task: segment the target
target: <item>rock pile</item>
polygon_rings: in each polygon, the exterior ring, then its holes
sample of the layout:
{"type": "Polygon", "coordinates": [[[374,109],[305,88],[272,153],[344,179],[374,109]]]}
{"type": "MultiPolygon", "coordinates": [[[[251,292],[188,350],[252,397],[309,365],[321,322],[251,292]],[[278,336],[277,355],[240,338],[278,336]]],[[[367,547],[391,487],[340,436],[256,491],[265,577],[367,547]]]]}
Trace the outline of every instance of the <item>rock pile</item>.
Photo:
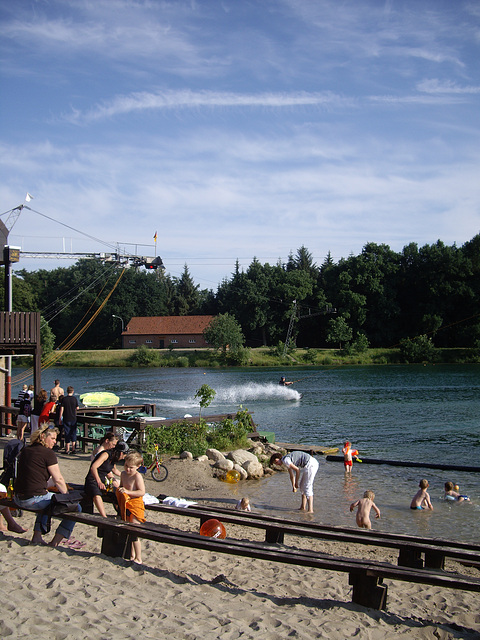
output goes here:
{"type": "MultiPolygon", "coordinates": [[[[220,477],[225,475],[229,471],[234,470],[238,472],[242,480],[251,479],[258,479],[264,476],[273,474],[274,470],[269,467],[269,461],[272,454],[276,452],[286,453],[285,449],[268,442],[264,443],[250,440],[248,449],[239,449],[225,453],[221,452],[216,449],[207,449],[205,456],[199,456],[196,460],[200,462],[210,461],[214,477],[220,477]]],[[[193,455],[186,451],[181,454],[181,458],[187,460],[193,460],[193,455]]]]}

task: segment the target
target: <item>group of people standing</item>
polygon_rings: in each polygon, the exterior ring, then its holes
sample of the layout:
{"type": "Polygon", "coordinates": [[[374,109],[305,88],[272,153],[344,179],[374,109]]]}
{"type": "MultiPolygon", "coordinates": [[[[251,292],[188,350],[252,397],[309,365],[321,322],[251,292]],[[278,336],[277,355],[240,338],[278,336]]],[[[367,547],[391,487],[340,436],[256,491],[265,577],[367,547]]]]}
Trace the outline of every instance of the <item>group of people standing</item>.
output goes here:
{"type": "MultiPolygon", "coordinates": [[[[24,385],[13,405],[20,410],[16,419],[17,433],[17,439],[24,441],[25,431],[29,428],[32,434],[46,424],[53,423],[65,441],[65,453],[70,455],[75,453],[77,437],[77,412],[79,408],[78,400],[74,394],[74,386],[68,386],[66,396],[59,380],[55,380],[49,395],[45,389],[41,389],[38,394],[34,397],[33,385],[24,385]]],[[[55,450],[59,450],[59,445],[55,444],[55,450]]]]}

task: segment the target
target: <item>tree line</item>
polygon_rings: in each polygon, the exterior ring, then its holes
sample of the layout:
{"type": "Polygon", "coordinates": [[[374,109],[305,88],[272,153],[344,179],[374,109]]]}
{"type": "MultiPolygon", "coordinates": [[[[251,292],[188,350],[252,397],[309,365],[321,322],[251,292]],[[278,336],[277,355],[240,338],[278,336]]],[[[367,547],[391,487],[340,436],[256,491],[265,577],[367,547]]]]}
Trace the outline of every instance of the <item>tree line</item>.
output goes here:
{"type": "Polygon", "coordinates": [[[303,245],[283,263],[265,264],[254,258],[248,268],[242,270],[236,262],[232,274],[221,282],[216,290],[201,289],[193,280],[186,264],[180,278],[174,277],[160,270],[152,271],[136,270],[84,259],[70,267],[33,271],[19,270],[13,278],[13,311],[41,311],[44,331],[53,333],[55,348],[73,344],[78,349],[120,347],[121,321],[126,325],[133,316],[194,315],[226,315],[235,319],[248,346],[275,346],[289,338],[290,344],[300,347],[396,347],[403,340],[427,335],[437,347],[480,347],[480,234],[460,247],[446,245],[441,241],[420,247],[412,242],[396,253],[386,244],[367,243],[359,255],[350,255],[335,262],[329,253],[321,265],[315,264],[309,250],[303,245]]]}

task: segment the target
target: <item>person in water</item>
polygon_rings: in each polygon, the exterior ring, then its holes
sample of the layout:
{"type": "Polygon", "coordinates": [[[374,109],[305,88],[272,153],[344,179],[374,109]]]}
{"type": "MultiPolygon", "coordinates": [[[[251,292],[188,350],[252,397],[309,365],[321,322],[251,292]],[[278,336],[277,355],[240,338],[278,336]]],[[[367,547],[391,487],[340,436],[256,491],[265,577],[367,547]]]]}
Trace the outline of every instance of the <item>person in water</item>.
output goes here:
{"type": "Polygon", "coordinates": [[[470,501],[469,497],[465,495],[461,495],[456,489],[458,489],[458,485],[454,486],[453,482],[447,481],[445,484],[445,494],[444,499],[449,500],[461,502],[465,501],[470,501]]]}
{"type": "Polygon", "coordinates": [[[285,376],[282,376],[279,382],[279,385],[282,386],[288,386],[293,384],[293,382],[291,381],[286,381],[286,380],[285,376]]]}
{"type": "Polygon", "coordinates": [[[429,484],[428,480],[422,479],[419,484],[420,489],[413,498],[411,503],[410,508],[416,510],[421,510],[426,509],[433,510],[429,494],[427,491],[429,484]]]}
{"type": "Polygon", "coordinates": [[[374,502],[375,496],[374,491],[365,491],[363,498],[353,502],[350,506],[351,513],[357,507],[356,522],[359,527],[367,529],[371,529],[370,512],[372,508],[375,512],[375,516],[378,520],[380,517],[380,511],[374,502]]]}
{"type": "Polygon", "coordinates": [[[313,487],[315,476],[319,467],[318,461],[311,455],[305,452],[299,451],[294,451],[284,456],[279,452],[274,453],[270,459],[270,466],[284,467],[288,470],[292,486],[293,493],[300,489],[302,496],[300,509],[309,513],[313,513],[313,487]]]}
{"type": "Polygon", "coordinates": [[[355,449],[352,449],[349,441],[346,441],[342,450],[342,452],[344,455],[344,467],[346,473],[351,473],[353,465],[353,457],[357,458],[359,452],[355,449]]]}

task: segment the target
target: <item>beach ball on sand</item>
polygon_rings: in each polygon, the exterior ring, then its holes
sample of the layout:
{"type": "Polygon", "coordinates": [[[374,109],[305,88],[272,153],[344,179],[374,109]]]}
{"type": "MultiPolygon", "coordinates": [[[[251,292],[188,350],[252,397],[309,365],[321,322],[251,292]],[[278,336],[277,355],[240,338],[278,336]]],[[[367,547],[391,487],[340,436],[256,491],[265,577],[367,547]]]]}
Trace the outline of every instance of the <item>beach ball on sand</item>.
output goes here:
{"type": "Polygon", "coordinates": [[[200,535],[210,537],[224,539],[226,538],[226,531],[224,525],[219,521],[215,519],[210,519],[204,522],[200,528],[200,535]]]}

